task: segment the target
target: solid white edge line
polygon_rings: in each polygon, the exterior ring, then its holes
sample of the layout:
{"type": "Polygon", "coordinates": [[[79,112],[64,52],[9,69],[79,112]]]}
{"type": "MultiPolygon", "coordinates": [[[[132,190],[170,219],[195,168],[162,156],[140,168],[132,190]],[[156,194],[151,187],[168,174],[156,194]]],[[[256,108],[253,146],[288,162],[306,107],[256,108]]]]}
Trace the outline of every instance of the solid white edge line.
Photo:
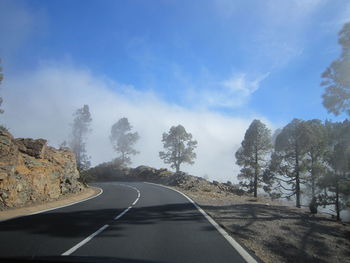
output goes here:
{"type": "MultiPolygon", "coordinates": [[[[106,224],[98,230],[80,242],[65,252],[60,255],[62,256],[66,256],[71,254],[88,242],[94,237],[99,234],[106,229],[110,225],[106,224]]],[[[133,204],[124,210],[118,215],[114,218],[114,220],[118,220],[120,218],[130,210],[134,205],[134,203],[136,204],[140,197],[140,191],[135,187],[123,184],[118,184],[118,185],[131,188],[136,191],[137,191],[138,195],[137,199],[135,200],[133,204]]]]}
{"type": "Polygon", "coordinates": [[[97,197],[103,193],[103,189],[98,187],[94,187],[97,188],[101,191],[97,195],[78,201],[64,205],[56,207],[43,210],[42,210],[35,212],[24,215],[22,215],[6,219],[0,220],[0,223],[3,222],[19,218],[25,217],[42,213],[66,207],[77,204],[78,203],[84,202],[97,197]]]}
{"type": "Polygon", "coordinates": [[[219,224],[215,222],[213,218],[212,218],[201,208],[189,197],[183,193],[175,189],[163,185],[147,182],[143,182],[145,183],[166,188],[174,191],[177,192],[182,195],[193,204],[198,211],[215,227],[218,231],[230,244],[242,257],[247,263],[258,263],[241,245],[222,228],[219,224]]]}
{"type": "Polygon", "coordinates": [[[79,248],[88,242],[94,237],[106,229],[109,225],[107,224],[105,225],[89,236],[71,248],[62,254],[62,256],[67,256],[71,254],[77,250],[79,248]]]}

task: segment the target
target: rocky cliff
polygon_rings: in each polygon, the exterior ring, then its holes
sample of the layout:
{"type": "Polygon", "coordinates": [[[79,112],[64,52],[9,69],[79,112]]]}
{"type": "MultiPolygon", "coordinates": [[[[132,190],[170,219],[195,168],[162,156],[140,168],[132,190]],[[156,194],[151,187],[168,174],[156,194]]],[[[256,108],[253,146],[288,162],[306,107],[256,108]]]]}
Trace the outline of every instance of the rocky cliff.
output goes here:
{"type": "Polygon", "coordinates": [[[38,140],[20,138],[16,139],[8,132],[0,130],[0,209],[21,206],[34,202],[41,202],[55,199],[67,193],[79,192],[83,189],[83,185],[78,181],[79,174],[76,168],[76,162],[74,154],[67,149],[57,149],[47,146],[47,141],[43,139],[36,139],[38,140]]]}

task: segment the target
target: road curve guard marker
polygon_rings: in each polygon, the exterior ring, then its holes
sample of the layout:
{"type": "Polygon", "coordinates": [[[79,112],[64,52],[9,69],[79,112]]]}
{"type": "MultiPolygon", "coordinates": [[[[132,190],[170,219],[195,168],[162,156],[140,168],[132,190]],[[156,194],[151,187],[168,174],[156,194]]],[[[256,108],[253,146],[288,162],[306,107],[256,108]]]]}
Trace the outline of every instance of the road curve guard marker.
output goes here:
{"type": "Polygon", "coordinates": [[[145,183],[154,185],[166,188],[174,191],[177,192],[183,196],[194,205],[197,210],[214,226],[217,230],[229,243],[242,257],[247,263],[258,263],[243,247],[222,228],[219,224],[215,222],[213,218],[212,218],[189,197],[183,193],[177,190],[170,187],[158,184],[147,182],[143,182],[145,183]]]}

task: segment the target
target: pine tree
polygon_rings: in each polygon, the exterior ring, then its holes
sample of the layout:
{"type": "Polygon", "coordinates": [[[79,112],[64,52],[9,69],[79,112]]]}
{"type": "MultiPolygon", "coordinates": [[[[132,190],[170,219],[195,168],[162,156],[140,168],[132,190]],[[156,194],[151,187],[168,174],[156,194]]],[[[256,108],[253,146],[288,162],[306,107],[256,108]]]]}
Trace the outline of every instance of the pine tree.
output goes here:
{"type": "Polygon", "coordinates": [[[265,168],[267,167],[269,154],[272,148],[271,135],[271,131],[259,120],[254,120],[246,131],[244,139],[241,144],[241,146],[238,150],[235,155],[237,164],[242,167],[239,175],[240,183],[243,187],[248,189],[248,191],[253,193],[256,198],[259,185],[259,183],[263,181],[263,173],[265,168]]]}
{"type": "Polygon", "coordinates": [[[282,194],[288,192],[283,196],[289,198],[295,195],[296,199],[296,206],[301,208],[301,185],[306,182],[302,176],[302,172],[304,157],[306,153],[306,144],[307,140],[305,135],[304,122],[298,119],[293,119],[289,124],[284,127],[279,135],[277,136],[275,144],[275,150],[271,157],[270,165],[268,170],[274,181],[279,186],[276,188],[282,194]]]}
{"type": "Polygon", "coordinates": [[[81,108],[77,109],[75,113],[73,114],[74,118],[72,126],[72,130],[71,139],[69,143],[70,149],[75,153],[77,162],[77,167],[80,172],[86,170],[90,167],[90,158],[87,154],[86,149],[86,140],[87,134],[91,131],[90,126],[92,120],[88,105],[85,105],[81,108]]]}
{"type": "Polygon", "coordinates": [[[160,159],[163,159],[165,164],[171,164],[171,167],[176,169],[176,173],[180,171],[180,164],[185,163],[193,164],[196,157],[196,153],[194,153],[194,150],[197,146],[197,141],[192,140],[192,133],[187,133],[185,129],[181,124],[177,126],[172,126],[168,133],[163,133],[162,141],[164,145],[164,148],[168,151],[164,152],[164,151],[159,152],[160,159]]]}
{"type": "Polygon", "coordinates": [[[338,115],[342,112],[346,112],[350,116],[350,76],[349,72],[350,64],[350,23],[346,23],[343,27],[339,34],[338,42],[341,46],[342,52],[339,58],[331,63],[331,65],[323,72],[322,76],[323,80],[320,85],[325,87],[325,91],[323,95],[323,104],[328,111],[329,112],[338,115]]]}
{"type": "Polygon", "coordinates": [[[131,160],[130,155],[135,155],[139,152],[134,149],[133,146],[139,138],[138,132],[131,133],[132,127],[129,122],[127,118],[122,118],[112,126],[111,131],[110,140],[115,151],[120,154],[118,160],[123,164],[131,164],[131,160]]]}

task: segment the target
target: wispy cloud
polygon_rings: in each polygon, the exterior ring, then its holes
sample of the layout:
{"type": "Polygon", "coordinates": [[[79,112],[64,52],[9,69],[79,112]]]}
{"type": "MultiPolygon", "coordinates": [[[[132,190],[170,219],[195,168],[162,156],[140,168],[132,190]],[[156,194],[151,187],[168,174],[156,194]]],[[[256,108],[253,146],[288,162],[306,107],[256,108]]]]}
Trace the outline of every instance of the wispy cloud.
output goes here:
{"type": "Polygon", "coordinates": [[[201,106],[206,107],[224,107],[233,108],[238,107],[244,105],[248,101],[250,97],[255,91],[259,89],[262,81],[268,77],[270,73],[266,73],[254,78],[250,77],[247,73],[236,73],[231,76],[227,79],[217,83],[214,88],[209,89],[205,89],[196,99],[200,101],[201,106]]]}

